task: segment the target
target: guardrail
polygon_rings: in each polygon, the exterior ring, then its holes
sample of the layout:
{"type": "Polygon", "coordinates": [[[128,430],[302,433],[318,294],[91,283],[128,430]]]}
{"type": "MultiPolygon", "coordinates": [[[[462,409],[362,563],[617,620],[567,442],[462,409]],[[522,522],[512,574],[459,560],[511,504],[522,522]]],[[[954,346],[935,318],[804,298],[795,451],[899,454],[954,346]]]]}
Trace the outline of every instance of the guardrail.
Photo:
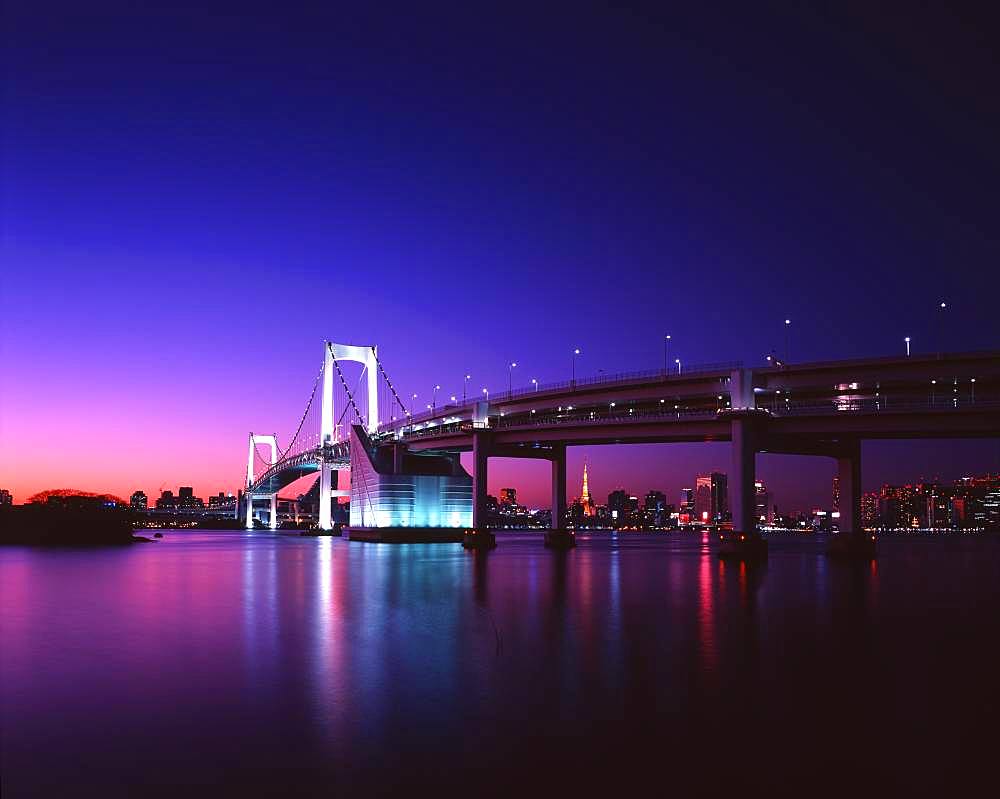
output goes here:
{"type": "MultiPolygon", "coordinates": [[[[879,397],[847,400],[837,399],[821,402],[808,401],[780,403],[781,407],[771,408],[758,407],[758,411],[777,417],[787,416],[834,415],[849,413],[897,413],[933,411],[942,412],[1000,408],[1000,400],[990,399],[971,401],[949,397],[929,399],[879,397]]],[[[624,423],[640,420],[679,420],[720,418],[733,413],[732,409],[692,408],[633,409],[619,411],[597,410],[552,411],[514,418],[490,415],[488,430],[547,427],[567,424],[608,423],[624,423]]],[[[404,439],[420,439],[473,431],[475,427],[468,419],[405,430],[404,439]]]]}
{"type": "MultiPolygon", "coordinates": [[[[582,390],[615,385],[627,385],[639,382],[676,382],[707,375],[728,373],[743,366],[741,361],[686,365],[680,373],[661,370],[649,370],[617,373],[564,381],[559,381],[488,394],[488,401],[492,406],[521,399],[553,393],[582,390]]],[[[477,396],[462,403],[444,404],[436,408],[412,414],[404,419],[399,419],[394,422],[382,423],[379,427],[379,431],[388,431],[470,410],[479,402],[484,401],[477,396]]]]}
{"type": "Polygon", "coordinates": [[[774,407],[764,409],[776,416],[803,415],[835,415],[845,413],[898,413],[932,411],[942,412],[1000,408],[1000,400],[990,398],[974,400],[950,396],[939,398],[898,398],[885,396],[876,398],[844,398],[821,402],[809,401],[790,401],[776,403],[774,407]]]}

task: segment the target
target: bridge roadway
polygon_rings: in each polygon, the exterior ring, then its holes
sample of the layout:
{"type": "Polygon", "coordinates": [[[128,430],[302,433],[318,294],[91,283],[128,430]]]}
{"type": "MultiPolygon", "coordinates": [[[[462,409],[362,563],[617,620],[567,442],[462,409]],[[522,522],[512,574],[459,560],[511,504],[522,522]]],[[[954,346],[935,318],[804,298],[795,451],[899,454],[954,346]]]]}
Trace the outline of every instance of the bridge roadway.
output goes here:
{"type": "Polygon", "coordinates": [[[745,369],[734,363],[678,373],[649,372],[570,382],[505,393],[459,405],[449,405],[379,427],[376,442],[426,452],[473,452],[474,527],[485,521],[488,459],[492,457],[538,457],[552,461],[553,519],[563,519],[566,507],[566,446],[609,444],[732,441],[732,464],[729,475],[730,503],[735,531],[755,530],[754,454],[764,452],[826,456],[837,459],[841,494],[841,530],[860,531],[861,440],[1000,436],[1000,351],[974,353],[855,360],[745,369]]]}

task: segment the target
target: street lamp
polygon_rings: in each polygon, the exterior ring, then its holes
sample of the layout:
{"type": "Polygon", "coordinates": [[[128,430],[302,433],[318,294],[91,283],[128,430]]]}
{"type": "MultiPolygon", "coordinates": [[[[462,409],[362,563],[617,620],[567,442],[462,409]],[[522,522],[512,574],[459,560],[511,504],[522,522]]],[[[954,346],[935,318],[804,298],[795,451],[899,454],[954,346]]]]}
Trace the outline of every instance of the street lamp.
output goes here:
{"type": "Polygon", "coordinates": [[[433,409],[436,409],[436,392],[442,387],[439,385],[435,385],[432,394],[432,405],[433,409]]]}
{"type": "Polygon", "coordinates": [[[677,366],[677,373],[681,375],[682,367],[681,361],[679,358],[675,358],[675,362],[677,366]]]}
{"type": "Polygon", "coordinates": [[[666,334],[664,340],[664,374],[666,375],[668,371],[668,363],[669,343],[671,339],[671,334],[666,334]]]}
{"type": "Polygon", "coordinates": [[[944,349],[943,343],[945,326],[945,313],[947,306],[946,302],[941,301],[939,305],[941,312],[938,318],[938,358],[940,359],[944,349]]]}
{"type": "Polygon", "coordinates": [[[533,378],[530,381],[534,387],[534,389],[537,393],[538,386],[538,382],[537,379],[533,378]]]}
{"type": "Polygon", "coordinates": [[[975,399],[975,387],[976,379],[972,377],[971,382],[971,401],[974,405],[975,399]]]}
{"type": "Polygon", "coordinates": [[[467,400],[467,388],[468,382],[471,378],[472,375],[466,374],[464,378],[463,389],[463,406],[467,400]]]}
{"type": "Polygon", "coordinates": [[[786,362],[790,362],[790,338],[789,331],[791,320],[786,318],[784,321],[785,329],[786,357],[786,362]]]}
{"type": "Polygon", "coordinates": [[[511,362],[508,366],[508,398],[510,398],[512,391],[512,369],[517,366],[517,362],[511,362]]]}
{"type": "Polygon", "coordinates": [[[908,336],[904,338],[904,339],[906,347],[906,356],[910,358],[910,346],[911,338],[908,336]]]}
{"type": "Polygon", "coordinates": [[[489,394],[488,390],[485,386],[482,390],[482,392],[485,396],[487,401],[489,400],[489,394]]]}
{"type": "Polygon", "coordinates": [[[572,379],[571,384],[575,386],[575,367],[576,359],[580,354],[580,349],[576,347],[573,351],[572,360],[572,379]]]}

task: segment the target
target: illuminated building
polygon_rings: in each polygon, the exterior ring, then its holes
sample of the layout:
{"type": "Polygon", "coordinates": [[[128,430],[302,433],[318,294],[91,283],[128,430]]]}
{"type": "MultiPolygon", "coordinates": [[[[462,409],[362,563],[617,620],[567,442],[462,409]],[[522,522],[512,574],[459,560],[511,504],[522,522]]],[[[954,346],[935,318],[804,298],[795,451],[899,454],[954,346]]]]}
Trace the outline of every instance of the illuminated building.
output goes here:
{"type": "Polygon", "coordinates": [[[609,494],[608,499],[608,509],[613,521],[620,525],[626,525],[633,522],[639,505],[638,498],[621,489],[617,489],[609,494]]]}
{"type": "Polygon", "coordinates": [[[878,500],[879,496],[877,492],[868,492],[862,495],[861,504],[861,518],[863,527],[871,527],[875,526],[878,520],[878,500]]]}
{"type": "Polygon", "coordinates": [[[696,480],[695,495],[695,518],[697,522],[714,524],[725,520],[728,511],[727,492],[727,476],[722,473],[714,472],[709,475],[698,476],[696,480]]]}
{"type": "Polygon", "coordinates": [[[758,521],[762,523],[773,524],[773,510],[771,506],[771,494],[760,480],[755,481],[755,515],[758,521]]]}
{"type": "Polygon", "coordinates": [[[423,528],[452,528],[472,526],[472,479],[462,466],[458,456],[433,455],[373,446],[367,432],[359,425],[353,425],[351,433],[351,481],[350,526],[357,528],[404,527],[423,528]]]}
{"type": "Polygon", "coordinates": [[[499,503],[501,510],[514,508],[517,504],[517,493],[515,488],[503,488],[500,490],[499,503]]]}
{"type": "Polygon", "coordinates": [[[832,483],[832,507],[833,511],[840,511],[840,484],[839,475],[834,475],[832,483]]]}
{"type": "Polygon", "coordinates": [[[177,502],[171,490],[164,490],[156,501],[155,506],[157,510],[174,511],[177,507],[177,502]]]}
{"type": "Polygon", "coordinates": [[[645,525],[652,526],[664,526],[669,518],[668,506],[666,502],[666,495],[661,491],[655,490],[651,490],[645,495],[643,506],[643,520],[645,525]]]}
{"type": "Polygon", "coordinates": [[[148,499],[146,494],[142,490],[137,490],[130,496],[130,508],[135,511],[145,512],[148,508],[148,499]]]}

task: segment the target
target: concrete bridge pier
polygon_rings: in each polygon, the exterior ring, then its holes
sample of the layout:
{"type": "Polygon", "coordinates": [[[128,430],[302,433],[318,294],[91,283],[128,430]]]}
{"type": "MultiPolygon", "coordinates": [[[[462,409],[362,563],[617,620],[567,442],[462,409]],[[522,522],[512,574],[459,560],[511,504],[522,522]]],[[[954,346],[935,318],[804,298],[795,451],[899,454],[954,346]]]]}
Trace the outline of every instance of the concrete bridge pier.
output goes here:
{"type": "Polygon", "coordinates": [[[856,439],[843,443],[836,457],[837,463],[840,496],[839,511],[839,534],[831,540],[826,553],[831,556],[870,559],[876,556],[875,536],[862,529],[861,508],[861,441],[856,439]]]}
{"type": "Polygon", "coordinates": [[[473,433],[473,454],[472,487],[473,500],[472,529],[465,532],[463,543],[464,548],[483,549],[490,549],[496,546],[495,536],[487,528],[488,505],[487,501],[488,461],[491,445],[489,431],[478,430],[473,433]]]}
{"type": "Polygon", "coordinates": [[[753,411],[734,415],[731,422],[731,466],[729,482],[730,509],[733,527],[732,533],[723,536],[718,553],[720,558],[753,559],[767,556],[767,542],[757,533],[755,473],[755,459],[761,440],[757,415],[753,411]]]}
{"type": "Polygon", "coordinates": [[[544,535],[544,543],[546,547],[562,549],[572,548],[576,545],[575,532],[564,528],[567,508],[566,495],[566,468],[566,444],[554,444],[550,450],[552,481],[552,500],[551,504],[552,512],[551,529],[544,535]]]}

